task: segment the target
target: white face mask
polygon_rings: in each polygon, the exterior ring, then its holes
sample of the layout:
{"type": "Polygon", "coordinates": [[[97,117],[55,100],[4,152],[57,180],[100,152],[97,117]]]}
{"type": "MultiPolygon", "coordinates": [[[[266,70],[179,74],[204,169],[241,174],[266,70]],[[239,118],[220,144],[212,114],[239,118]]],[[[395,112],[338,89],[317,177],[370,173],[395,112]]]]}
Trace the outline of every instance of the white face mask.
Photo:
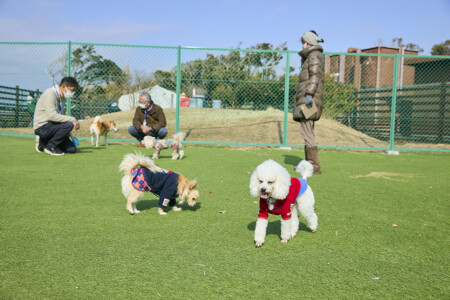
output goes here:
{"type": "Polygon", "coordinates": [[[146,109],[146,105],[141,103],[139,103],[139,107],[143,109],[146,109]]]}
{"type": "Polygon", "coordinates": [[[302,49],[304,49],[308,48],[308,44],[307,43],[303,43],[302,45],[302,49]]]}
{"type": "Polygon", "coordinates": [[[70,90],[66,88],[64,92],[64,98],[72,98],[75,94],[75,92],[71,91],[70,90]]]}

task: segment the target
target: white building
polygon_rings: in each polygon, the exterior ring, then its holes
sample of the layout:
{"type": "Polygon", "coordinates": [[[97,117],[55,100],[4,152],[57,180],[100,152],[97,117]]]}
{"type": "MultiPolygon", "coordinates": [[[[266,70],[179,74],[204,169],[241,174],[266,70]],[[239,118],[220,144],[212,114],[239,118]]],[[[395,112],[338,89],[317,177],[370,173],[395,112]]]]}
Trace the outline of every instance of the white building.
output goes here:
{"type": "Polygon", "coordinates": [[[143,89],[139,91],[130,94],[122,95],[118,101],[118,105],[121,111],[126,111],[130,110],[135,109],[138,105],[139,96],[144,92],[149,92],[150,95],[155,104],[159,105],[162,108],[172,108],[176,107],[176,93],[172,91],[163,88],[159,86],[155,86],[150,89],[143,89]]]}

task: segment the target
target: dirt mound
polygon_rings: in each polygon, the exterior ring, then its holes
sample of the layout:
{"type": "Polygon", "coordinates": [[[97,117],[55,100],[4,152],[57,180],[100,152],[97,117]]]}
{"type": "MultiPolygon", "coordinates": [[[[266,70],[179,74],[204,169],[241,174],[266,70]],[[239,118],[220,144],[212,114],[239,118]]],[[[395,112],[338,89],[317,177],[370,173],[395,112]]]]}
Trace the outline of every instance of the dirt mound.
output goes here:
{"type": "MultiPolygon", "coordinates": [[[[188,134],[187,141],[223,143],[260,144],[278,146],[283,143],[284,121],[284,112],[279,110],[269,108],[268,110],[262,111],[202,108],[180,108],[179,123],[179,130],[188,134]]],[[[355,130],[331,119],[321,118],[316,124],[316,140],[318,145],[322,146],[387,148],[389,145],[388,141],[382,141],[355,130]]],[[[115,121],[119,129],[116,133],[111,134],[111,138],[129,140],[133,139],[128,133],[127,127],[131,126],[134,111],[124,111],[103,115],[102,118],[115,121]]],[[[303,145],[303,140],[300,135],[300,125],[292,120],[292,114],[288,113],[287,118],[287,128],[286,145],[303,145]]],[[[175,134],[176,118],[176,109],[165,109],[169,135],[175,134]]],[[[401,148],[423,148],[450,149],[450,145],[416,144],[403,144],[401,148]]],[[[81,121],[81,129],[76,133],[77,137],[89,137],[89,127],[94,117],[81,121]]],[[[5,132],[23,134],[33,134],[33,130],[29,128],[6,129],[2,128],[0,132],[5,132]]]]}

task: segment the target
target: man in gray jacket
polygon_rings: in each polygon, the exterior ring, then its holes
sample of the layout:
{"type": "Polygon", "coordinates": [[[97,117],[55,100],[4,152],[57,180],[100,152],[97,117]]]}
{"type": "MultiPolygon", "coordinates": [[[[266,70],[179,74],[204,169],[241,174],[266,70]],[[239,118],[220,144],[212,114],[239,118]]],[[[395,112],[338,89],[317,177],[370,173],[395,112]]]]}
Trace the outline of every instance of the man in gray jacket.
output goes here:
{"type": "Polygon", "coordinates": [[[34,116],[34,122],[33,126],[35,134],[39,137],[39,143],[35,145],[38,152],[45,152],[51,155],[64,155],[64,153],[75,153],[77,149],[69,137],[72,130],[77,130],[81,127],[79,123],[74,117],[61,114],[63,109],[66,99],[74,96],[75,92],[78,87],[78,83],[76,79],[72,77],[64,77],[59,84],[47,89],[41,96],[36,105],[34,116]]]}

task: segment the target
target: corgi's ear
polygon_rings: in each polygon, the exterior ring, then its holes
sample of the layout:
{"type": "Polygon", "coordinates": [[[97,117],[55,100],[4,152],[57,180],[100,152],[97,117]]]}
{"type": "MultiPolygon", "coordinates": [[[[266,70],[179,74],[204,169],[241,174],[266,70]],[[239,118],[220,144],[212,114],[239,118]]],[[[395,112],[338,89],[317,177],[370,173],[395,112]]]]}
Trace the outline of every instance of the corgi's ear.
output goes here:
{"type": "Polygon", "coordinates": [[[191,181],[189,187],[190,190],[194,189],[198,186],[198,182],[194,180],[195,181],[191,181]]]}

